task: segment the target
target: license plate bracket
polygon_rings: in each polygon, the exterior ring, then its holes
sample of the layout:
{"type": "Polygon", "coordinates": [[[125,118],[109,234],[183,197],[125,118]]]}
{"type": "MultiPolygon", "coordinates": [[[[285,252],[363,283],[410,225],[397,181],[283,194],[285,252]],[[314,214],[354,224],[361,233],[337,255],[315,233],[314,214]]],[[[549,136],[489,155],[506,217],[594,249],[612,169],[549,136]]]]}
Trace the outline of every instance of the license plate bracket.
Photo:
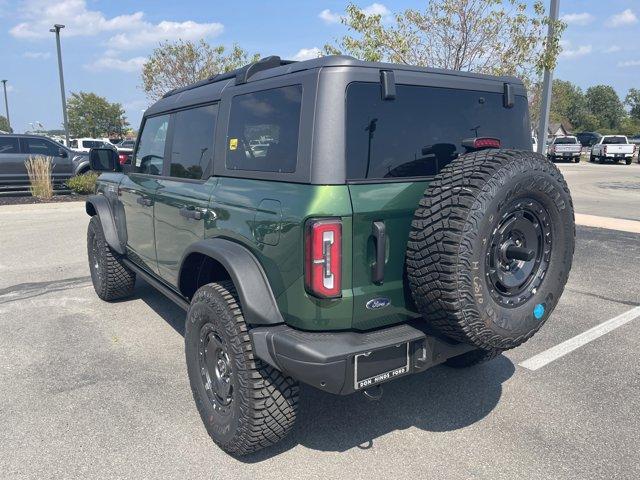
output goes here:
{"type": "Polygon", "coordinates": [[[387,381],[408,374],[410,369],[410,346],[408,341],[400,344],[395,345],[372,351],[360,353],[354,356],[354,386],[355,390],[361,390],[387,381]]]}

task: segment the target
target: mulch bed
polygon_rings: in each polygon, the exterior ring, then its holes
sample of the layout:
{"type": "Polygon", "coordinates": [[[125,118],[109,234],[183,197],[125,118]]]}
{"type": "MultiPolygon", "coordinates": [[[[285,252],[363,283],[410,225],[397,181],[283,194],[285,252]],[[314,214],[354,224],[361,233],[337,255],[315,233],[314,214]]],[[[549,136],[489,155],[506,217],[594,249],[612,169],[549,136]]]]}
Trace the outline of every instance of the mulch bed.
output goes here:
{"type": "Polygon", "coordinates": [[[5,205],[34,204],[47,203],[55,203],[79,201],[84,201],[89,196],[85,195],[65,194],[59,194],[48,200],[35,198],[29,195],[17,196],[6,196],[4,195],[0,196],[0,206],[5,205]]]}

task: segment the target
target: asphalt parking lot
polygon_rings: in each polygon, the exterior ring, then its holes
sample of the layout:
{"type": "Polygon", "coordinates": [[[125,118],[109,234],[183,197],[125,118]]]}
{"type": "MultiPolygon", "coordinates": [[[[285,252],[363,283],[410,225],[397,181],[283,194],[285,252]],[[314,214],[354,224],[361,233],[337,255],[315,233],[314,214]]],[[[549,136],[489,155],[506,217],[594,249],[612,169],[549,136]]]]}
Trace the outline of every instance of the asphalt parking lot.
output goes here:
{"type": "MultiPolygon", "coordinates": [[[[86,258],[85,234],[88,220],[82,203],[0,206],[0,477],[5,478],[346,478],[531,479],[640,478],[640,358],[637,351],[640,340],[640,233],[633,233],[634,221],[626,231],[578,226],[574,266],[564,295],[548,324],[530,342],[486,364],[462,371],[441,367],[387,384],[381,402],[369,402],[361,396],[337,397],[303,386],[298,422],[291,436],[280,445],[239,461],[225,454],[208,439],[192,401],[183,356],[183,311],[140,281],[133,299],[113,304],[101,302],[92,290],[86,258]],[[605,334],[594,328],[637,308],[605,334]]],[[[581,164],[560,165],[571,187],[577,213],[584,215],[640,220],[640,166],[581,164]]]]}

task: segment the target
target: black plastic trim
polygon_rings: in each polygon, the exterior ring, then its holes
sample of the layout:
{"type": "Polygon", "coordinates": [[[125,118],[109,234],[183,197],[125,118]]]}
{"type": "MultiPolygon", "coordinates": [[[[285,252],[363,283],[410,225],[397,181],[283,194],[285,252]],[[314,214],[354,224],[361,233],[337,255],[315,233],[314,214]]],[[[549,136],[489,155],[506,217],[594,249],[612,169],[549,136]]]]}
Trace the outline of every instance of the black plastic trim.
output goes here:
{"type": "Polygon", "coordinates": [[[182,296],[160,281],[154,276],[131,261],[125,257],[120,260],[129,268],[135,272],[154,288],[171,300],[187,312],[190,305],[182,296]]]}
{"type": "MultiPolygon", "coordinates": [[[[284,323],[283,319],[263,268],[253,254],[243,246],[232,241],[220,238],[214,238],[199,241],[189,246],[184,253],[178,278],[182,278],[182,269],[185,261],[191,253],[199,253],[209,257],[218,262],[227,270],[236,288],[245,320],[252,325],[272,325],[284,323]]],[[[182,286],[178,285],[180,291],[182,286]]]]}
{"type": "Polygon", "coordinates": [[[90,205],[92,206],[94,212],[99,216],[102,226],[106,241],[110,248],[114,250],[121,255],[125,253],[125,250],[119,239],[114,217],[108,199],[103,195],[90,195],[85,203],[85,209],[88,215],[92,216],[90,205]]]}
{"type": "Polygon", "coordinates": [[[410,350],[410,373],[415,373],[439,364],[448,359],[474,349],[470,345],[450,342],[431,335],[424,322],[415,322],[411,324],[402,324],[368,332],[311,332],[299,330],[285,325],[266,327],[257,327],[250,330],[255,354],[264,361],[293,378],[330,393],[344,395],[352,393],[356,390],[354,383],[354,359],[355,355],[409,342],[410,350]]]}

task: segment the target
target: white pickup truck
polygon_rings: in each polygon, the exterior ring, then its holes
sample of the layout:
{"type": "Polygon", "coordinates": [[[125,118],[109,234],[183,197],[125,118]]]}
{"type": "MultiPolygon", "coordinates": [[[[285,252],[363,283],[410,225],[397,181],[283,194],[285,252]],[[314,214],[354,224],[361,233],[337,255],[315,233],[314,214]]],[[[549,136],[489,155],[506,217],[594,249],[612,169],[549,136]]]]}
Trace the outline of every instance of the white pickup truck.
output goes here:
{"type": "Polygon", "coordinates": [[[635,146],[629,142],[626,136],[618,135],[605,135],[592,147],[590,155],[590,162],[597,161],[602,164],[605,160],[611,160],[616,163],[620,160],[624,160],[627,165],[631,164],[633,155],[635,151],[635,146]]]}
{"type": "Polygon", "coordinates": [[[550,161],[565,160],[574,161],[575,163],[579,163],[582,147],[576,136],[559,136],[554,138],[548,148],[547,155],[550,161]]]}

